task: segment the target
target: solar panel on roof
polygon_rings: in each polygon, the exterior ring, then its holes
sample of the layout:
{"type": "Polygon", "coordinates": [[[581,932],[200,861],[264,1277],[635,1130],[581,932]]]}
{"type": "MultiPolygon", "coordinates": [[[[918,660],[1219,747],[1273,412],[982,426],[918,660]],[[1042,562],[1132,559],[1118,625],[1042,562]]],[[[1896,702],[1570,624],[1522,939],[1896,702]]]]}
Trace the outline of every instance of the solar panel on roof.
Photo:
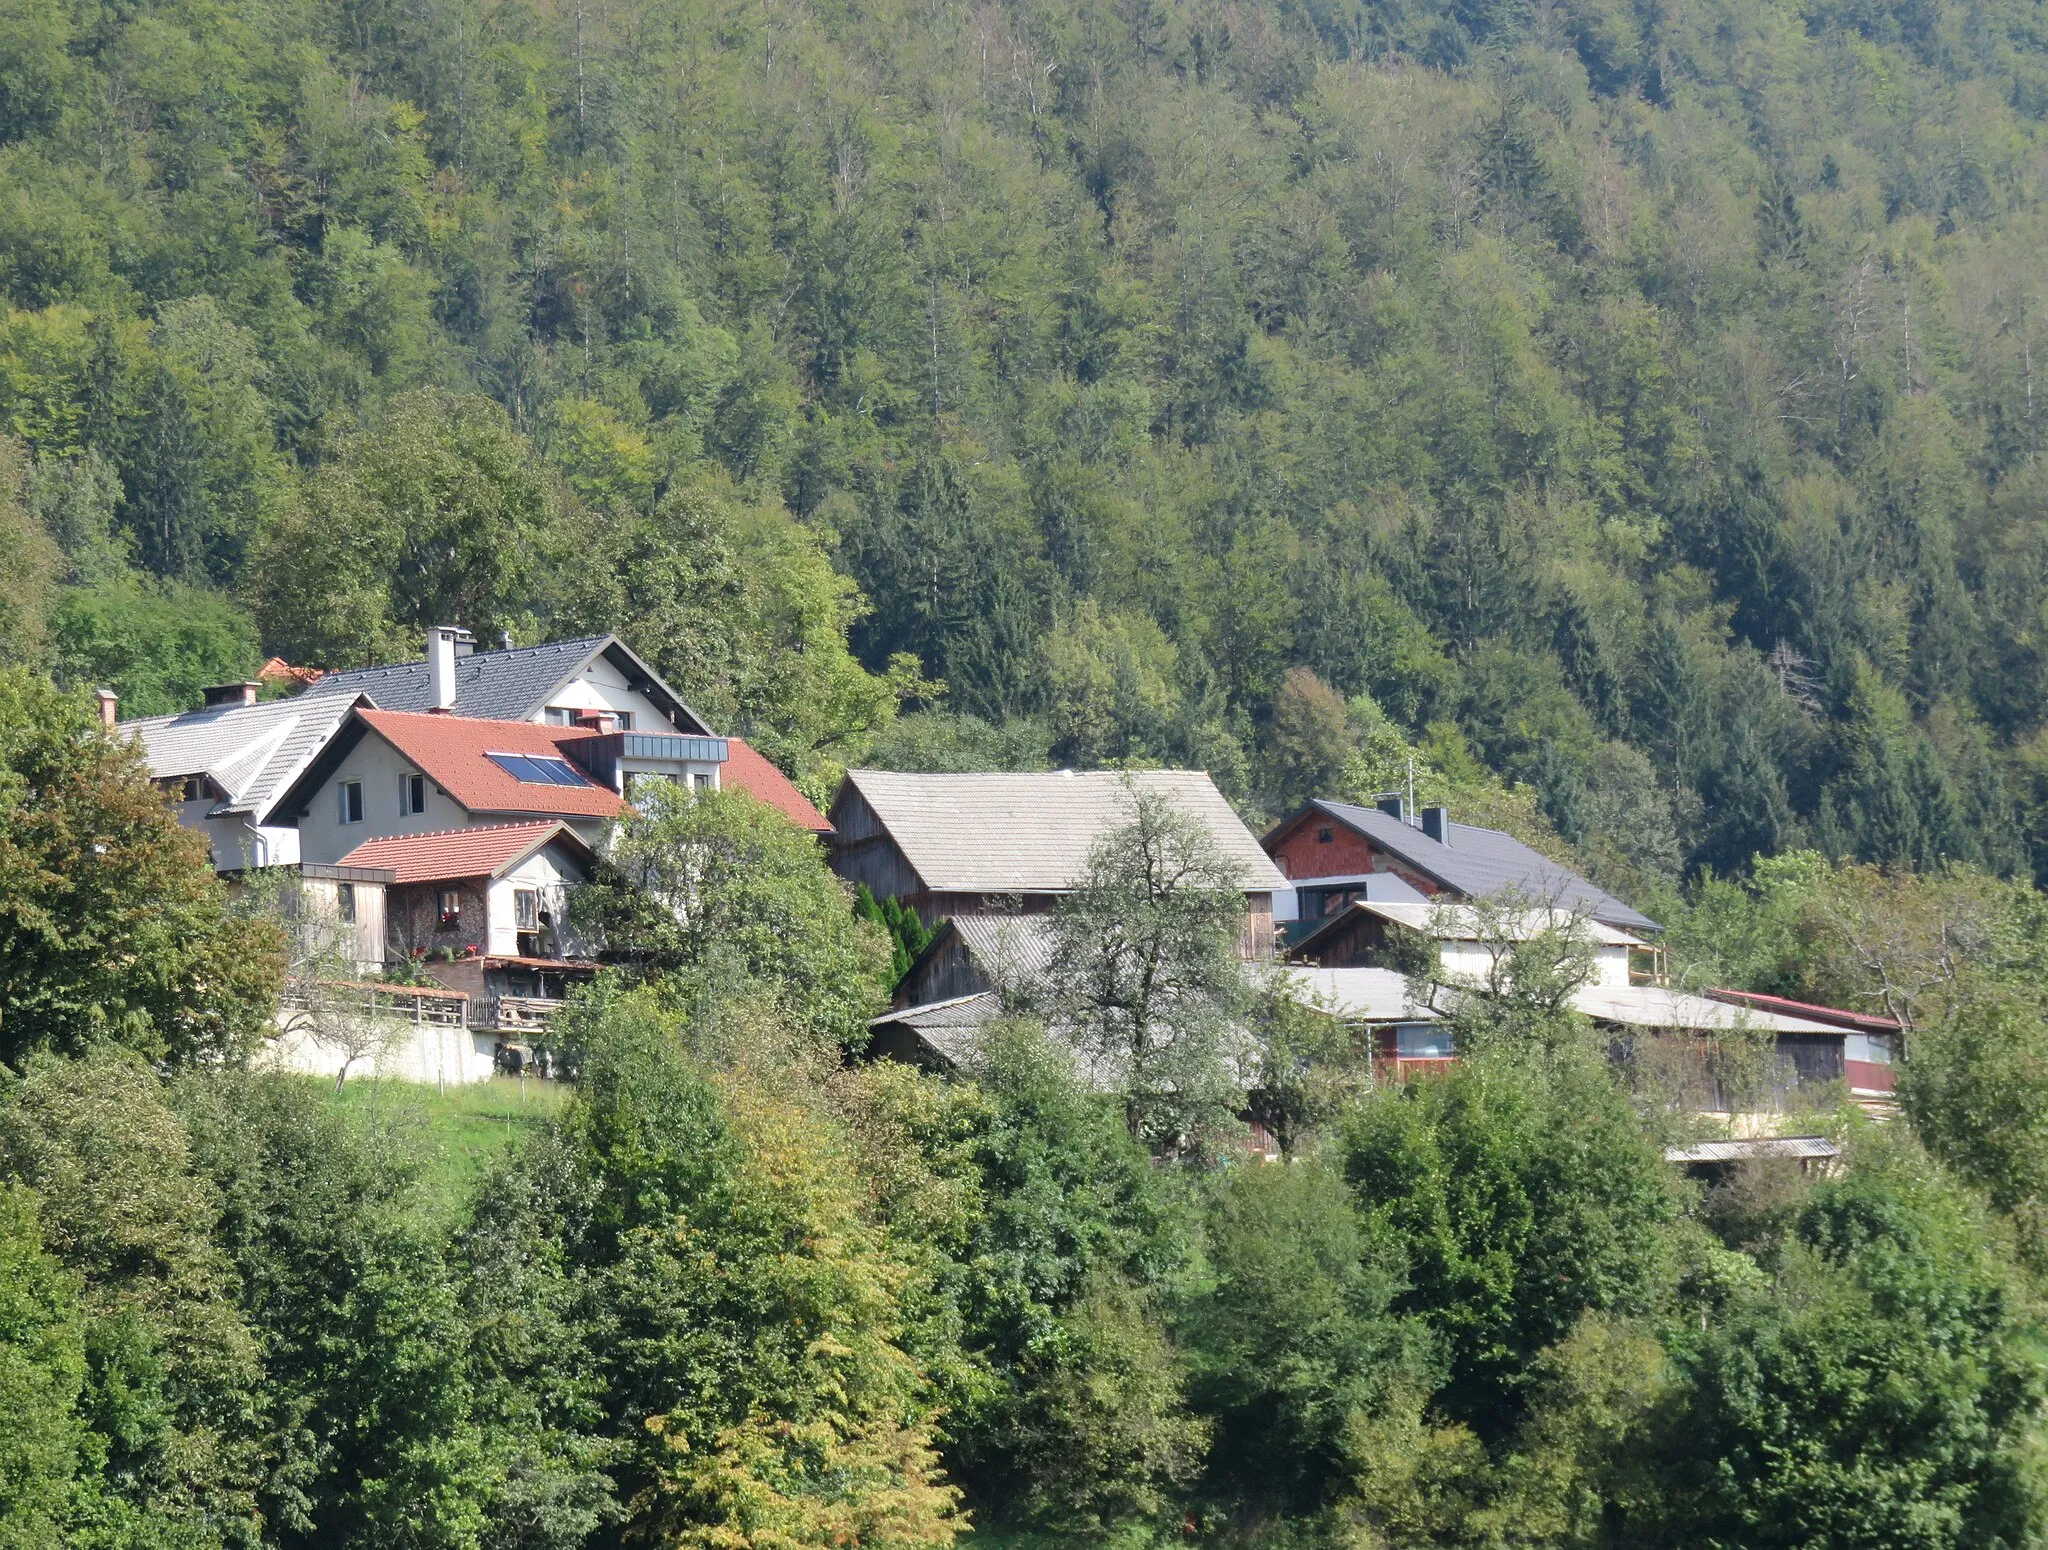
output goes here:
{"type": "Polygon", "coordinates": [[[589,785],[589,781],[575,770],[566,760],[560,758],[501,753],[491,753],[486,756],[496,765],[522,783],[577,787],[589,785]]]}

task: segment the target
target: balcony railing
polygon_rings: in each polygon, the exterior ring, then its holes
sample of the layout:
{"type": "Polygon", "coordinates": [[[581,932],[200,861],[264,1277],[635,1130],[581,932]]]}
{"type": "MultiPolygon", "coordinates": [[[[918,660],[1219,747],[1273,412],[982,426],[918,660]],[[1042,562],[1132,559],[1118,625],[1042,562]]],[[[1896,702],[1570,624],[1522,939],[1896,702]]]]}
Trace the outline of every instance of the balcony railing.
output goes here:
{"type": "Polygon", "coordinates": [[[469,993],[465,992],[367,982],[321,981],[314,984],[289,986],[281,998],[282,1006],[293,1011],[361,1011],[367,1015],[426,1025],[464,1027],[468,1022],[469,993]]]}

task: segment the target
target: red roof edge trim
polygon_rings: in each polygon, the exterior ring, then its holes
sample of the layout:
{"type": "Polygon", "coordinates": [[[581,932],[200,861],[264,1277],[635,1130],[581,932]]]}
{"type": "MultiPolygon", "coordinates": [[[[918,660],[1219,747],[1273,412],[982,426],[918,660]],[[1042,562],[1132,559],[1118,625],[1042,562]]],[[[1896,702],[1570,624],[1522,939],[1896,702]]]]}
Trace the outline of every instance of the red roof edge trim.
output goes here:
{"type": "Polygon", "coordinates": [[[1780,1013],[1868,1033],[1896,1033],[1902,1025],[1894,1019],[1762,993],[1723,988],[1709,988],[1704,993],[1708,998],[1757,1010],[1780,1013]]]}

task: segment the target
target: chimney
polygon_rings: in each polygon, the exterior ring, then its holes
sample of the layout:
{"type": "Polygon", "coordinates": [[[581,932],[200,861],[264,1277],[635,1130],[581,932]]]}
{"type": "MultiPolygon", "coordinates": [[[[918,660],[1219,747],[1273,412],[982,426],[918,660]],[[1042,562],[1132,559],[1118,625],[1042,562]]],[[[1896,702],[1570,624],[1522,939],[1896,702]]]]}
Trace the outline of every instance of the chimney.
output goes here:
{"type": "Polygon", "coordinates": [[[575,715],[574,724],[580,729],[607,735],[617,730],[617,718],[613,712],[606,710],[579,710],[575,715]]]}
{"type": "Polygon", "coordinates": [[[458,660],[474,655],[475,641],[472,631],[458,628],[455,632],[455,655],[458,660]]]}
{"type": "Polygon", "coordinates": [[[210,686],[203,690],[205,708],[241,705],[253,705],[257,702],[261,687],[260,681],[247,681],[238,683],[210,686]]]}
{"type": "Polygon", "coordinates": [[[1403,822],[1407,822],[1406,803],[1405,797],[1400,793],[1382,793],[1376,797],[1375,804],[1379,811],[1403,822]]]}
{"type": "Polygon", "coordinates": [[[455,666],[457,657],[458,637],[467,633],[448,626],[439,626],[429,630],[427,642],[431,689],[431,711],[445,713],[451,712],[456,700],[455,666]]]}
{"type": "Polygon", "coordinates": [[[111,689],[102,687],[95,690],[98,712],[101,723],[108,728],[114,727],[117,720],[118,694],[111,689]]]}
{"type": "Polygon", "coordinates": [[[1421,814],[1421,824],[1425,835],[1443,845],[1450,846],[1450,824],[1448,807],[1440,805],[1423,808],[1421,814]]]}
{"type": "Polygon", "coordinates": [[[511,631],[504,629],[501,633],[501,650],[509,652],[514,649],[514,639],[511,631]]]}

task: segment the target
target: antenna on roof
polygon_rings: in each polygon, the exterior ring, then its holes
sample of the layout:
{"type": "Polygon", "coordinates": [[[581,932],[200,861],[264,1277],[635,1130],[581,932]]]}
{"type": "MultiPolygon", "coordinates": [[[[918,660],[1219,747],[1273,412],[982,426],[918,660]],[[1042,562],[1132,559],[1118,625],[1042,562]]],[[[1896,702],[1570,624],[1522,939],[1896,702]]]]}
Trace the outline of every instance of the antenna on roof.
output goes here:
{"type": "Polygon", "coordinates": [[[1407,759],[1407,811],[1412,814],[1415,810],[1415,791],[1414,758],[1411,753],[1407,759]]]}

